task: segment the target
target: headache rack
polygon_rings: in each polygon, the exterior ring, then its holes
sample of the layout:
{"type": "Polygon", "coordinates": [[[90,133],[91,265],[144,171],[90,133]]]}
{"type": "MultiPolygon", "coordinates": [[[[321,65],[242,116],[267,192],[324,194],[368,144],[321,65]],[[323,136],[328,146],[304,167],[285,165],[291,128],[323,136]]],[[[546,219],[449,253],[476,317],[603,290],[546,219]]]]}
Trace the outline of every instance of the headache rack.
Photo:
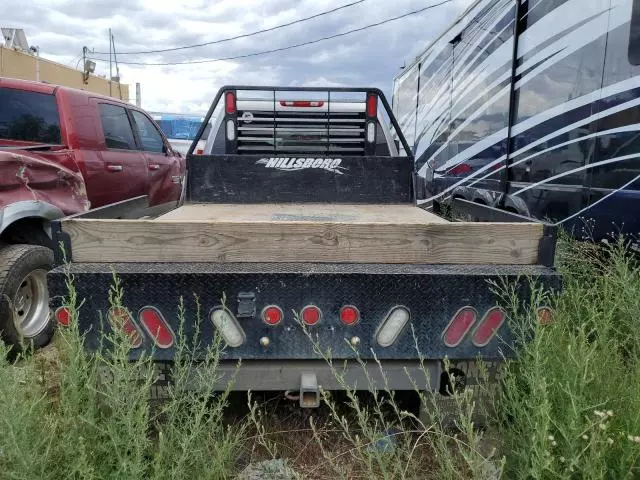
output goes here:
{"type": "MultiPolygon", "coordinates": [[[[386,99],[380,89],[362,88],[269,87],[225,86],[219,91],[202,125],[208,124],[214,111],[222,111],[219,139],[224,139],[224,153],[246,155],[302,155],[363,156],[388,155],[396,149],[387,127],[387,117],[395,130],[399,133],[399,128],[386,99]]],[[[188,154],[193,154],[193,149],[203,132],[202,127],[188,154]]],[[[410,152],[408,146],[403,144],[404,152],[410,152]]]]}
{"type": "Polygon", "coordinates": [[[265,101],[246,101],[238,100],[238,132],[237,137],[239,153],[256,153],[263,154],[286,153],[332,153],[354,155],[365,155],[365,129],[366,123],[365,102],[343,102],[337,103],[321,101],[287,101],[283,100],[265,101]]]}

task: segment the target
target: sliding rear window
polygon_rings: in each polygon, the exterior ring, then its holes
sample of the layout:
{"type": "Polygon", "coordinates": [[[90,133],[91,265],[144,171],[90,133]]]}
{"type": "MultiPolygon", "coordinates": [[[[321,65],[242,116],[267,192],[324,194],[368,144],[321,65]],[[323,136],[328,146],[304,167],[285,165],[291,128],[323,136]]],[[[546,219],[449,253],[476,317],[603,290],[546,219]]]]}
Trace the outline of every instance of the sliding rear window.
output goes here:
{"type": "Polygon", "coordinates": [[[57,104],[54,95],[9,88],[0,88],[0,139],[27,141],[50,144],[61,144],[60,119],[57,104]]]}

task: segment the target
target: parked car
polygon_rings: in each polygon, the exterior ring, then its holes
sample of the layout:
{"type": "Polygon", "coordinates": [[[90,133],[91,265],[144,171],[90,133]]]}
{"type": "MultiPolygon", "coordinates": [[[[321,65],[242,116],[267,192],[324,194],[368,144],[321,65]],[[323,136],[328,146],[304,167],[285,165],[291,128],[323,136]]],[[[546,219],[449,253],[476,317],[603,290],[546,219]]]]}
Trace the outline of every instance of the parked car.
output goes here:
{"type": "MultiPolygon", "coordinates": [[[[155,112],[150,113],[165,135],[170,143],[173,149],[185,157],[199,129],[205,115],[176,114],[155,112]]],[[[205,141],[200,140],[196,148],[196,153],[203,154],[205,141]]],[[[206,128],[206,133],[201,137],[206,139],[211,126],[211,121],[206,128]]]]}
{"type": "Polygon", "coordinates": [[[46,275],[53,262],[52,243],[49,225],[50,220],[146,194],[150,205],[179,202],[185,173],[185,162],[171,147],[161,131],[146,112],[124,102],[83,91],[42,83],[0,78],[0,332],[5,341],[16,345],[22,338],[38,346],[47,343],[51,336],[46,275]]]}

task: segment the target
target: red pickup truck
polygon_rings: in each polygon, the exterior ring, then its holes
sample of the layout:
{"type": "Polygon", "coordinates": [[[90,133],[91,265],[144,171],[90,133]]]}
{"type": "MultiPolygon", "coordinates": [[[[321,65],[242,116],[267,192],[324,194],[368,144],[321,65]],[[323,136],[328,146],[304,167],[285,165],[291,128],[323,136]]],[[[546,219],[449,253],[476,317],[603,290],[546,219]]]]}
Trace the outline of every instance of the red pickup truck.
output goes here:
{"type": "Polygon", "coordinates": [[[49,225],[51,220],[134,197],[148,195],[149,205],[176,204],[181,201],[185,171],[185,160],[174,151],[160,129],[146,112],[127,103],[87,92],[49,84],[0,78],[0,332],[4,341],[15,345],[22,339],[39,346],[46,344],[52,335],[46,275],[53,262],[52,243],[49,225]]]}

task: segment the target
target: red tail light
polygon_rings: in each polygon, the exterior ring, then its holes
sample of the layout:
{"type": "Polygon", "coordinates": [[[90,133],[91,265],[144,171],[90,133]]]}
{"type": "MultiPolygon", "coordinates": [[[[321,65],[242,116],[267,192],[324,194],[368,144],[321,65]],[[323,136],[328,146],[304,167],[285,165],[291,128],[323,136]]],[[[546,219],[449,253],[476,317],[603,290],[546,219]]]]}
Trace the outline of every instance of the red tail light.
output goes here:
{"type": "Polygon", "coordinates": [[[126,309],[119,307],[114,307],[109,309],[108,316],[111,323],[124,331],[124,333],[130,337],[133,347],[138,349],[142,344],[142,333],[140,332],[138,327],[133,320],[130,314],[126,309]]]}
{"type": "Polygon", "coordinates": [[[269,325],[276,325],[282,321],[283,317],[283,312],[279,307],[274,305],[270,305],[263,309],[262,314],[263,321],[269,325]]]}
{"type": "Polygon", "coordinates": [[[314,305],[308,305],[302,309],[301,313],[301,317],[303,322],[308,325],[313,325],[317,324],[320,320],[322,316],[321,310],[314,305]]]}
{"type": "Polygon", "coordinates": [[[202,155],[204,152],[204,150],[202,149],[197,149],[196,152],[197,155],[202,155]]]}
{"type": "Polygon", "coordinates": [[[281,106],[290,107],[321,107],[324,105],[324,101],[283,101],[283,100],[279,102],[281,106]]]}
{"type": "Polygon", "coordinates": [[[66,307],[59,307],[55,312],[54,317],[55,315],[56,320],[60,325],[65,326],[65,327],[69,325],[71,320],[71,314],[68,308],[66,307]]]}
{"type": "Polygon", "coordinates": [[[473,307],[467,306],[460,309],[454,316],[444,331],[443,336],[443,340],[446,346],[451,347],[457,346],[464,338],[475,322],[477,317],[477,312],[473,307]]]}
{"type": "Polygon", "coordinates": [[[235,93],[231,91],[227,91],[225,95],[225,105],[226,113],[229,114],[234,114],[236,111],[236,98],[235,93]]]}
{"type": "Polygon", "coordinates": [[[450,169],[447,173],[450,175],[464,175],[469,173],[472,171],[472,167],[469,164],[463,163],[457,165],[450,169]]]}
{"type": "Polygon", "coordinates": [[[537,309],[537,316],[539,324],[544,326],[548,325],[552,322],[553,318],[553,310],[549,307],[544,306],[537,309]]]}
{"type": "Polygon", "coordinates": [[[348,305],[342,307],[340,311],[340,320],[346,325],[352,325],[358,322],[360,315],[359,310],[354,306],[348,305]]]}
{"type": "Polygon", "coordinates": [[[473,344],[479,347],[482,347],[488,344],[495,335],[506,318],[505,312],[500,307],[495,307],[488,310],[474,331],[472,337],[473,344]]]}
{"type": "Polygon", "coordinates": [[[377,95],[373,94],[369,94],[367,95],[366,104],[366,113],[367,117],[376,117],[377,113],[377,107],[378,99],[377,95]]]}
{"type": "Polygon", "coordinates": [[[174,340],[174,336],[172,331],[162,314],[157,308],[149,306],[150,307],[143,307],[139,313],[139,319],[141,324],[147,333],[158,347],[163,349],[170,348],[173,344],[174,340]]]}

